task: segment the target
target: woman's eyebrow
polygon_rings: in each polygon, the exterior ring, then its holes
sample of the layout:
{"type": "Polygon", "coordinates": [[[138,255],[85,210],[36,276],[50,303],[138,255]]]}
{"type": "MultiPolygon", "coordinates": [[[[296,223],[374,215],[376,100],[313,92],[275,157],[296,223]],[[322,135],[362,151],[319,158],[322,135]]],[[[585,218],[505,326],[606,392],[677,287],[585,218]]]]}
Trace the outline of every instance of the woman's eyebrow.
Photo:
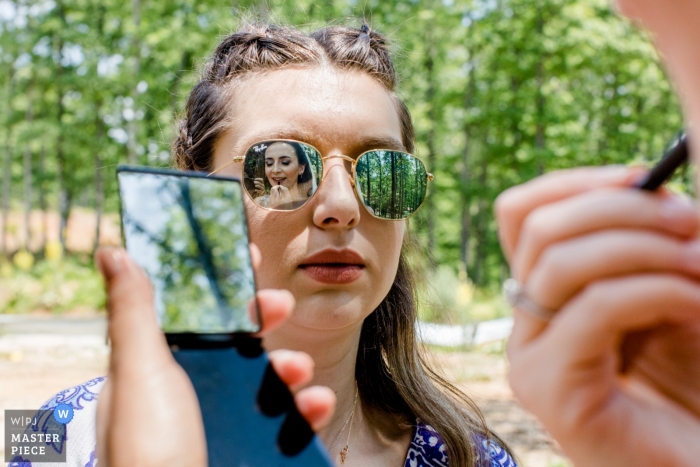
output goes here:
{"type": "Polygon", "coordinates": [[[282,130],[278,131],[270,131],[258,134],[250,138],[252,140],[259,141],[282,140],[291,140],[305,142],[310,144],[314,137],[314,134],[310,132],[295,130],[291,131],[287,130],[282,130]]]}
{"type": "Polygon", "coordinates": [[[387,149],[405,151],[405,148],[402,142],[392,137],[374,136],[362,137],[358,142],[357,146],[364,150],[379,149],[387,149]]]}
{"type": "MultiPolygon", "coordinates": [[[[383,149],[405,151],[405,147],[401,141],[391,136],[360,136],[357,140],[352,142],[353,150],[359,152],[375,149],[383,149]]],[[[318,134],[313,132],[297,129],[295,130],[284,130],[261,133],[250,139],[256,141],[266,141],[279,139],[283,139],[299,141],[314,145],[319,138],[318,134]]]]}

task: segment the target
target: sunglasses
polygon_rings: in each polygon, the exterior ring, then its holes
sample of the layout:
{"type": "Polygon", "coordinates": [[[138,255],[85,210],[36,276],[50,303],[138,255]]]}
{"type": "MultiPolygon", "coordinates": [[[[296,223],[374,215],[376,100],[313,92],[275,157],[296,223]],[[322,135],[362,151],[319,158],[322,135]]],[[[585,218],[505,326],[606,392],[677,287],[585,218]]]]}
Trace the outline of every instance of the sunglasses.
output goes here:
{"type": "Polygon", "coordinates": [[[417,157],[401,151],[378,149],[364,152],[356,159],[344,155],[322,156],[319,150],[308,144],[292,140],[269,140],[254,144],[246,151],[245,156],[234,156],[232,161],[210,173],[212,175],[233,163],[243,162],[243,187],[257,205],[271,210],[292,211],[303,207],[317,191],[322,182],[324,161],[337,157],[351,163],[352,184],[358,197],[369,214],[377,218],[391,220],[403,220],[411,217],[425,201],[428,181],[433,180],[433,175],[427,172],[424,165],[417,157]]]}

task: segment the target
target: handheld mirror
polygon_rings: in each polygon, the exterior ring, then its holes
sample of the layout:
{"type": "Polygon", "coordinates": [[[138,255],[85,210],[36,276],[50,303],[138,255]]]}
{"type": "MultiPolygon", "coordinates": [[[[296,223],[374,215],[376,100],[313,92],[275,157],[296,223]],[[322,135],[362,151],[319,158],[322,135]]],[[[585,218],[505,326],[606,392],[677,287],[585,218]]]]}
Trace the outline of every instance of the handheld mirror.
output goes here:
{"type": "Polygon", "coordinates": [[[247,305],[255,293],[255,284],[250,255],[246,220],[242,198],[242,190],[239,180],[219,177],[206,177],[202,173],[140,168],[119,167],[118,174],[122,211],[123,234],[128,253],[149,276],[153,285],[156,314],[162,330],[167,333],[226,334],[236,332],[256,332],[260,330],[257,309],[252,316],[247,305]]]}

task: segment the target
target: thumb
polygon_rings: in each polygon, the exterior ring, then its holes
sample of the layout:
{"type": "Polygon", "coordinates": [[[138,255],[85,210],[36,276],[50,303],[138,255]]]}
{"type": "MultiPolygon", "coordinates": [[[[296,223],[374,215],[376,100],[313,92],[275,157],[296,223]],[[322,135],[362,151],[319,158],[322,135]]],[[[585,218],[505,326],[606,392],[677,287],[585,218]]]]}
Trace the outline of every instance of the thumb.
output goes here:
{"type": "Polygon", "coordinates": [[[109,321],[109,337],[112,345],[111,354],[110,371],[118,371],[124,362],[161,363],[171,358],[165,339],[158,326],[155,315],[152,289],[148,278],[122,248],[102,248],[96,253],[97,264],[104,277],[107,299],[107,306],[109,321]]]}

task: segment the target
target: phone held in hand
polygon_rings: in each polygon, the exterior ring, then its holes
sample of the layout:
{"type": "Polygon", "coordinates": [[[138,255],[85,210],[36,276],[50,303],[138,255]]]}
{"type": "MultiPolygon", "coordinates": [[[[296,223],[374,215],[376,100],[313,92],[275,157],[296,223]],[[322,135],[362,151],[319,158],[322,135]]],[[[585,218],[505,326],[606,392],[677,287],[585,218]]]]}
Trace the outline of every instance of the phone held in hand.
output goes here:
{"type": "Polygon", "coordinates": [[[333,465],[324,446],[297,410],[292,395],[273,370],[258,338],[253,335],[261,329],[259,312],[255,300],[255,281],[250,254],[242,188],[238,178],[208,177],[204,173],[121,166],[117,170],[120,191],[123,235],[128,253],[147,274],[153,286],[156,316],[176,360],[187,373],[197,393],[205,428],[209,466],[290,466],[327,467],[333,465]]]}

